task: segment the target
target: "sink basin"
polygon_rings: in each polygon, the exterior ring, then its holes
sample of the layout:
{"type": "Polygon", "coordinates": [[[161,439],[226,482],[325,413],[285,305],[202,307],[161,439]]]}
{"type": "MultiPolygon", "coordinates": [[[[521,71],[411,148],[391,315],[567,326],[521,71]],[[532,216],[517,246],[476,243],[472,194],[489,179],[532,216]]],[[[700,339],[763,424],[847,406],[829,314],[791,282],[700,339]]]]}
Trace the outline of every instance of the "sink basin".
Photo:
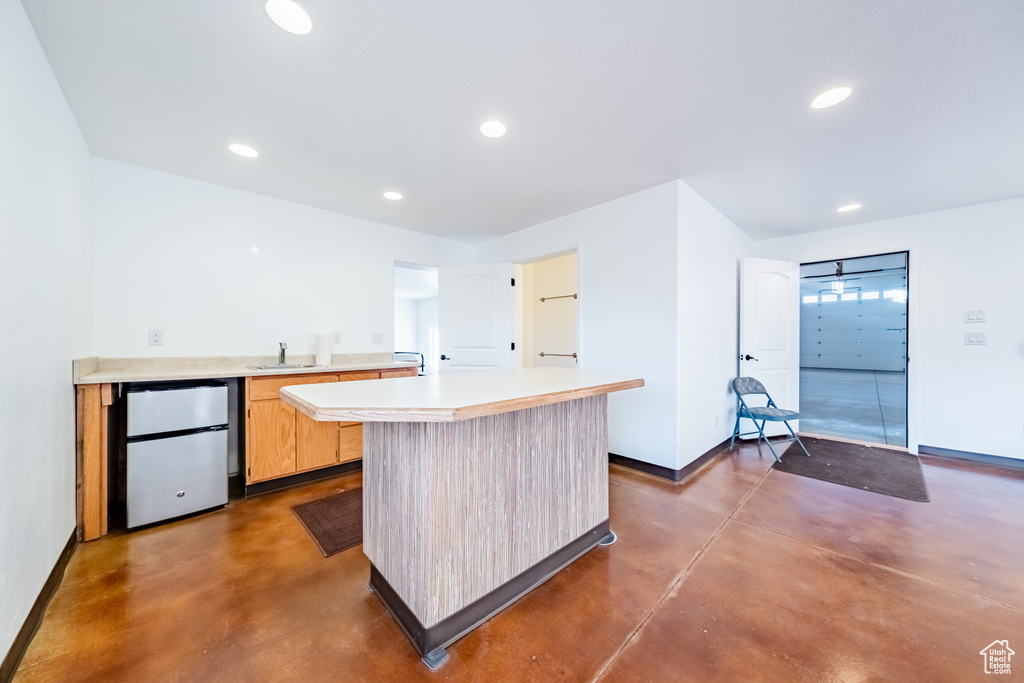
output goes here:
{"type": "Polygon", "coordinates": [[[312,364],[268,364],[270,365],[252,366],[246,366],[250,369],[259,370],[278,370],[299,369],[317,367],[316,365],[312,364]]]}

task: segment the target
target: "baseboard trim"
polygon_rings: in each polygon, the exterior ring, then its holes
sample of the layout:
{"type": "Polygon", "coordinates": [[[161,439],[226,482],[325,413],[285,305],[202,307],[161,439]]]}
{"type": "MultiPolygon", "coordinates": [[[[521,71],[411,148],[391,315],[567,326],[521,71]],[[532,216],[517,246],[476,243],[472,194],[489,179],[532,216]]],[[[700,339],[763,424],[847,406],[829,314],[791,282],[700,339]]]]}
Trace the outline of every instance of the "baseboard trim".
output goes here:
{"type": "Polygon", "coordinates": [[[63,549],[9,650],[0,665],[0,681],[8,683],[12,680],[28,648],[40,626],[48,606],[61,584],[68,564],[77,546],[77,528],[73,529],[68,541],[63,549]]]}
{"type": "Polygon", "coordinates": [[[703,467],[724,451],[731,439],[727,439],[713,447],[682,468],[674,469],[638,460],[609,452],[609,462],[618,465],[675,482],[681,482],[703,467]]]}
{"type": "Polygon", "coordinates": [[[999,456],[935,447],[923,445],[919,445],[918,450],[919,455],[926,455],[968,461],[1020,470],[1024,470],[1024,460],[999,456]]]}
{"type": "Polygon", "coordinates": [[[287,476],[247,485],[244,486],[244,496],[248,497],[279,490],[355,471],[362,469],[362,459],[287,476]]]}

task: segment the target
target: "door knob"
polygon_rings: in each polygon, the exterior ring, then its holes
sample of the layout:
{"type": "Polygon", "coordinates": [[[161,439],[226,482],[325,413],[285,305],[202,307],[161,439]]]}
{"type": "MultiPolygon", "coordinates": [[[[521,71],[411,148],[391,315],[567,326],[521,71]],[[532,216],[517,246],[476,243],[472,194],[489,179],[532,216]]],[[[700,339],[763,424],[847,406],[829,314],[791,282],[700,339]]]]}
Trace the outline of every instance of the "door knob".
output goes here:
{"type": "Polygon", "coordinates": [[[739,357],[741,361],[742,360],[751,361],[751,360],[755,361],[759,360],[748,354],[745,355],[742,355],[739,357]]]}
{"type": "Polygon", "coordinates": [[[442,354],[439,358],[443,361],[447,360],[451,360],[451,358],[446,356],[447,355],[442,354]]]}

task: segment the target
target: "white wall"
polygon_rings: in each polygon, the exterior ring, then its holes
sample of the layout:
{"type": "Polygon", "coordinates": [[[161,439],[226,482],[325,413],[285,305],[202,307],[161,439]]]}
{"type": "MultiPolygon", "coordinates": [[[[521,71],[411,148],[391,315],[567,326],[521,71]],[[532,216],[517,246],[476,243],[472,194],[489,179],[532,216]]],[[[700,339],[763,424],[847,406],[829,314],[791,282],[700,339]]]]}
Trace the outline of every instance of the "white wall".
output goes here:
{"type": "Polygon", "coordinates": [[[671,182],[490,241],[477,248],[476,260],[481,263],[505,261],[523,262],[576,249],[579,269],[580,367],[622,372],[644,378],[647,386],[609,396],[609,447],[611,452],[671,468],[677,468],[677,362],[676,333],[677,275],[677,183],[671,182]]]}
{"type": "Polygon", "coordinates": [[[1017,387],[1024,376],[1024,320],[1017,283],[1024,246],[1024,198],[901,218],[758,243],[759,251],[766,257],[803,262],[852,257],[909,249],[909,423],[908,441],[912,450],[920,445],[1024,459],[1024,413],[1017,387]],[[964,309],[980,309],[987,310],[986,323],[969,325],[964,322],[964,309]],[[966,331],[985,331],[989,342],[984,346],[964,346],[966,331]]]}
{"type": "Polygon", "coordinates": [[[217,355],[274,355],[281,340],[288,343],[290,353],[314,353],[315,333],[342,333],[342,344],[334,347],[334,353],[389,352],[393,350],[394,260],[433,264],[468,258],[469,246],[374,222],[108,160],[95,159],[96,226],[95,352],[102,357],[217,355]],[[148,329],[164,330],[164,346],[148,346],[148,329]],[[384,333],[382,345],[371,344],[374,332],[384,333]]]}
{"type": "Polygon", "coordinates": [[[562,298],[541,302],[539,298],[565,296],[578,292],[577,255],[573,253],[525,264],[523,270],[524,299],[523,304],[523,367],[577,367],[576,358],[561,356],[538,357],[540,352],[569,355],[578,351],[578,299],[562,298]]]}
{"type": "Polygon", "coordinates": [[[0,1],[0,292],[0,355],[4,359],[0,379],[0,527],[0,655],[5,656],[75,526],[75,403],[70,363],[75,358],[91,355],[92,287],[91,183],[89,151],[24,12],[18,1],[0,1]]]}
{"type": "Polygon", "coordinates": [[[678,182],[678,223],[679,302],[678,327],[678,459],[675,468],[681,468],[729,437],[734,427],[736,399],[731,390],[731,381],[737,375],[738,339],[738,299],[739,265],[742,257],[753,252],[755,242],[687,185],[678,182]]]}
{"type": "Polygon", "coordinates": [[[394,303],[394,351],[417,351],[418,337],[418,300],[395,298],[394,303]]]}

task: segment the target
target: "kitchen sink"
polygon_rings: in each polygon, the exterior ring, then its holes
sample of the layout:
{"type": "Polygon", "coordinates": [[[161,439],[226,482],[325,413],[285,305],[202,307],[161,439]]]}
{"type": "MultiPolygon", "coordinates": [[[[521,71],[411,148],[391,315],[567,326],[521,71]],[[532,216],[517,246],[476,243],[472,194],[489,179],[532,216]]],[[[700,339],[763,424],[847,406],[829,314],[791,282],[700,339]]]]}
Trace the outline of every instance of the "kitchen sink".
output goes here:
{"type": "Polygon", "coordinates": [[[250,369],[259,370],[277,370],[300,369],[318,367],[314,364],[268,364],[270,365],[250,366],[246,366],[250,369]]]}

